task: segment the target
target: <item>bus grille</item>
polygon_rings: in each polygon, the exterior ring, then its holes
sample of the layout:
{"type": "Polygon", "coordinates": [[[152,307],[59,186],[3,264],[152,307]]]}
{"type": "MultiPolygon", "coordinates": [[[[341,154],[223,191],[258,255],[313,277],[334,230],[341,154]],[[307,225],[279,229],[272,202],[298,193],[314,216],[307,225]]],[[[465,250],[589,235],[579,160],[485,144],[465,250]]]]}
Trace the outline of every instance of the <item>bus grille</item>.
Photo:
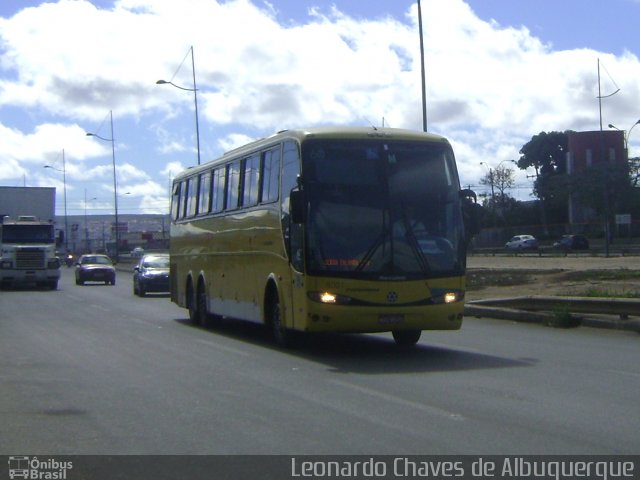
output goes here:
{"type": "Polygon", "coordinates": [[[16,265],[17,269],[40,269],[45,268],[45,252],[43,249],[31,248],[27,248],[23,249],[16,250],[16,265]]]}

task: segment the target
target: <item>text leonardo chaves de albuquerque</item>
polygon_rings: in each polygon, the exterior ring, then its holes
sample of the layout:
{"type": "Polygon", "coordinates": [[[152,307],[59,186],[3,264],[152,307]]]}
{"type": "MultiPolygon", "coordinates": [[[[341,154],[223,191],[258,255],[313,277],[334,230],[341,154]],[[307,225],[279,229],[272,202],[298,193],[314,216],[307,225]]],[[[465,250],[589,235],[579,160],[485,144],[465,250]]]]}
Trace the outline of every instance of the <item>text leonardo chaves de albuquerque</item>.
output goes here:
{"type": "Polygon", "coordinates": [[[599,480],[609,480],[633,478],[636,464],[632,461],[532,460],[521,457],[506,457],[499,461],[478,458],[471,462],[432,460],[416,460],[406,457],[398,457],[390,459],[343,460],[336,461],[328,460],[303,460],[292,457],[291,462],[291,477],[331,478],[385,477],[390,475],[399,478],[452,478],[468,476],[483,478],[519,478],[523,477],[558,480],[580,478],[599,480]]]}

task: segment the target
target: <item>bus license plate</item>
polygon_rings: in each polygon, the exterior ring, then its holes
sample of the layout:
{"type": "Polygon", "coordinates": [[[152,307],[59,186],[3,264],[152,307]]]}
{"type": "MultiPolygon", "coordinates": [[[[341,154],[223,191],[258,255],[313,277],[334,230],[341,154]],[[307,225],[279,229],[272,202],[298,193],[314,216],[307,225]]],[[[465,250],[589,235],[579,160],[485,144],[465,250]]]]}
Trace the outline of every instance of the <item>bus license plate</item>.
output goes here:
{"type": "Polygon", "coordinates": [[[401,323],[405,320],[403,315],[380,315],[378,321],[379,324],[384,325],[396,325],[401,323]]]}

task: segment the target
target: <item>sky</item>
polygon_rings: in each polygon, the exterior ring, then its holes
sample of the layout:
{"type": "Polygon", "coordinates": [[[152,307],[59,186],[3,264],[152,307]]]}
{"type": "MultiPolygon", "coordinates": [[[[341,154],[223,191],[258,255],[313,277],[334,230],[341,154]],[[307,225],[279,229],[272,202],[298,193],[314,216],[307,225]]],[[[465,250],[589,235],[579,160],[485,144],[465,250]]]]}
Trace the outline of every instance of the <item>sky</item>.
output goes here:
{"type": "MultiPolygon", "coordinates": [[[[155,83],[162,78],[184,88],[193,88],[192,57],[195,68],[201,158],[203,163],[251,140],[288,128],[334,125],[386,126],[421,130],[423,125],[417,1],[401,0],[61,0],[0,0],[0,186],[57,187],[57,214],[63,214],[65,184],[68,215],[113,214],[115,160],[119,213],[167,213],[170,181],[179,172],[197,163],[196,120],[193,92],[155,83]]],[[[519,156],[519,149],[540,131],[598,130],[600,126],[598,87],[602,98],[602,123],[628,131],[640,118],[640,0],[422,0],[428,131],[448,137],[455,151],[462,184],[482,193],[487,187],[478,184],[487,171],[519,156]]],[[[516,187],[507,193],[520,200],[531,200],[532,173],[516,169],[516,187]]],[[[628,135],[630,156],[640,156],[640,125],[628,135]]]]}

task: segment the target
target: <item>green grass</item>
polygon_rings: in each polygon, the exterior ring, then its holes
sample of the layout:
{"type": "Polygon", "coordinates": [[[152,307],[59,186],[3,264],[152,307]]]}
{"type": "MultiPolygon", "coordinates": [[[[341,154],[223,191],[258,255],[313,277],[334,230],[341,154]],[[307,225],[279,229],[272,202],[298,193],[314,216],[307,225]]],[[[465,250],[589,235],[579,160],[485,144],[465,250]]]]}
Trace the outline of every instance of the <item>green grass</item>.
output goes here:
{"type": "Polygon", "coordinates": [[[640,298],[640,291],[625,291],[627,292],[612,291],[594,287],[588,289],[583,293],[577,296],[580,296],[594,298],[626,298],[631,299],[640,298]]]}
{"type": "Polygon", "coordinates": [[[617,270],[591,270],[567,272],[564,276],[564,280],[572,280],[576,281],[583,280],[618,281],[625,280],[640,280],[640,271],[627,269],[619,269],[617,270]]]}

